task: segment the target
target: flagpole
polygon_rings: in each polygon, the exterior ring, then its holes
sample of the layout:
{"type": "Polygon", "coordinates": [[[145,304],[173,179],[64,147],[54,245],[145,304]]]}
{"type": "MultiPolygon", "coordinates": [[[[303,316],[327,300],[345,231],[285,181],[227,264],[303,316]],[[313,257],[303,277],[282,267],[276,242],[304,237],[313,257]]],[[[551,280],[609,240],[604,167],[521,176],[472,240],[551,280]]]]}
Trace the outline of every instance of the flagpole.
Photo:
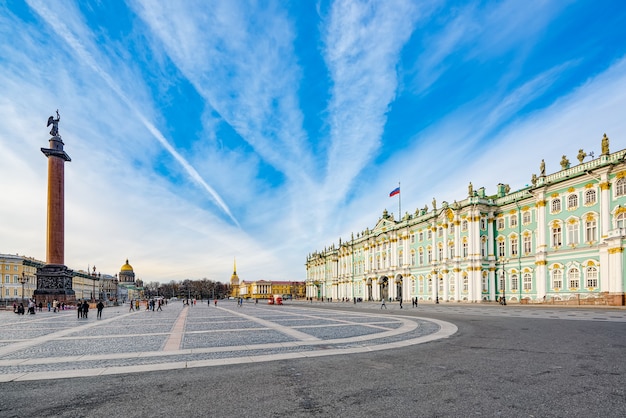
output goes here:
{"type": "Polygon", "coordinates": [[[401,214],[401,196],[400,181],[398,186],[399,190],[398,197],[399,195],[399,214],[398,221],[400,221],[402,217],[401,214]]]}

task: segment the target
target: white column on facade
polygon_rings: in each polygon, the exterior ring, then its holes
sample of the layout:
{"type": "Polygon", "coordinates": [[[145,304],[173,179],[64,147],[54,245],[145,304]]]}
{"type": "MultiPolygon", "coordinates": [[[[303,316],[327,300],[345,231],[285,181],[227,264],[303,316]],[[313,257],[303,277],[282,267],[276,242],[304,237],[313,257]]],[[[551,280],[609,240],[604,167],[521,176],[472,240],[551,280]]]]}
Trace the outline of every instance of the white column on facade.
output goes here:
{"type": "Polygon", "coordinates": [[[602,181],[600,184],[601,193],[600,191],[600,218],[601,240],[606,238],[611,227],[610,204],[610,184],[607,179],[607,174],[603,173],[601,177],[602,181]]]}
{"type": "Polygon", "coordinates": [[[624,249],[620,247],[615,248],[609,248],[608,252],[609,256],[609,294],[624,294],[624,274],[623,276],[624,263],[623,259],[624,255],[624,249]]]}

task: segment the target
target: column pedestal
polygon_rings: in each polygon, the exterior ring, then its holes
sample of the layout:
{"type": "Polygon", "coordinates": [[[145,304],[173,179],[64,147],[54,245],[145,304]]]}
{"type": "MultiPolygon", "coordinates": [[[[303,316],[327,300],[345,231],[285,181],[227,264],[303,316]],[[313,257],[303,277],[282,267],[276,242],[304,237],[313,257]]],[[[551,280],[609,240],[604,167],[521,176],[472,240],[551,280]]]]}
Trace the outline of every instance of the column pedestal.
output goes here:
{"type": "Polygon", "coordinates": [[[64,265],[52,264],[49,264],[37,269],[37,288],[34,292],[34,296],[37,304],[40,302],[45,305],[54,300],[68,304],[74,304],[76,299],[74,290],[72,288],[72,283],[73,271],[69,269],[64,265]]]}

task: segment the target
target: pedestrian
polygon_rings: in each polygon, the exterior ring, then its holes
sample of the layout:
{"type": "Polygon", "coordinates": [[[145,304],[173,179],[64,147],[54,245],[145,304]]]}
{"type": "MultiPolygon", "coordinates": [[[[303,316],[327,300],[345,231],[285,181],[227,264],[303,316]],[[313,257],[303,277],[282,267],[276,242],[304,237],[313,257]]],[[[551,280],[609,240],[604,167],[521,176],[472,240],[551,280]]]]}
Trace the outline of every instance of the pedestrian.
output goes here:
{"type": "Polygon", "coordinates": [[[382,311],[383,307],[386,309],[387,309],[385,301],[385,298],[382,298],[381,301],[381,308],[380,308],[382,311]]]}
{"type": "Polygon", "coordinates": [[[418,305],[418,299],[419,298],[415,297],[415,306],[417,309],[418,305]]]}
{"type": "Polygon", "coordinates": [[[399,302],[400,309],[404,308],[402,306],[402,300],[400,297],[399,302]]]}
{"type": "Polygon", "coordinates": [[[134,311],[134,302],[131,298],[129,312],[134,311]]]}
{"type": "Polygon", "coordinates": [[[80,300],[78,300],[77,305],[77,318],[79,319],[83,317],[82,312],[83,312],[82,303],[80,300]]]}
{"type": "Polygon", "coordinates": [[[162,302],[159,298],[158,303],[157,311],[162,311],[162,302]]]}
{"type": "Polygon", "coordinates": [[[83,311],[83,316],[86,320],[88,318],[89,304],[86,299],[83,303],[82,309],[83,311]]]}
{"type": "Polygon", "coordinates": [[[258,305],[258,299],[255,299],[255,305],[258,305]]]}
{"type": "Polygon", "coordinates": [[[102,300],[100,300],[97,305],[97,319],[101,319],[102,315],[102,311],[104,307],[102,300]]]}
{"type": "Polygon", "coordinates": [[[214,299],[214,305],[217,306],[217,299],[214,299]]]}
{"type": "Polygon", "coordinates": [[[51,303],[49,300],[47,303],[48,312],[52,311],[51,310],[51,303]]]}
{"type": "Polygon", "coordinates": [[[41,301],[40,301],[38,305],[39,311],[40,312],[42,312],[43,305],[41,301]]]}

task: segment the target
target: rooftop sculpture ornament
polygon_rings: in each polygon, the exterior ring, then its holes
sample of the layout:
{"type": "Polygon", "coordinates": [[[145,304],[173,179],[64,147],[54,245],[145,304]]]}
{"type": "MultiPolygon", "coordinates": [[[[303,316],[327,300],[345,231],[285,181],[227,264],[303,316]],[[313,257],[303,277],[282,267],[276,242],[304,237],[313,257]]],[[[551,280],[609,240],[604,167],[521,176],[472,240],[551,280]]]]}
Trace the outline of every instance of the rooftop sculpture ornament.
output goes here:
{"type": "Polygon", "coordinates": [[[53,125],[51,130],[50,133],[53,137],[58,137],[59,135],[58,126],[60,119],[60,117],[58,109],[56,111],[57,118],[55,120],[53,116],[49,116],[47,126],[53,125]]]}
{"type": "Polygon", "coordinates": [[[610,153],[609,150],[609,139],[606,134],[605,132],[601,142],[602,155],[607,155],[610,153]]]}
{"type": "Polygon", "coordinates": [[[545,162],[543,158],[540,165],[540,176],[545,176],[545,162]]]}
{"type": "Polygon", "coordinates": [[[562,169],[564,170],[570,168],[570,163],[566,156],[564,154],[560,163],[562,169]]]}

